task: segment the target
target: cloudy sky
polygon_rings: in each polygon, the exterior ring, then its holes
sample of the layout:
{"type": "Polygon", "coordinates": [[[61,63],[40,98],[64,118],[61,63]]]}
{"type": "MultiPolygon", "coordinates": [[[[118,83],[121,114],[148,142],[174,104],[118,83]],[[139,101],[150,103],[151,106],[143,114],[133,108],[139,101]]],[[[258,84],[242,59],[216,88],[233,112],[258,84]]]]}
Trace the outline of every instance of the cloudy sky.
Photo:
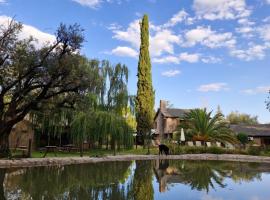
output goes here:
{"type": "Polygon", "coordinates": [[[206,107],[210,110],[215,110],[219,104],[225,114],[235,110],[258,116],[261,123],[270,122],[270,113],[266,109],[265,103],[270,85],[270,0],[44,0],[40,1],[34,0],[0,0],[0,24],[4,23],[12,17],[24,24],[24,28],[19,37],[23,38],[32,35],[39,40],[39,46],[45,42],[54,40],[54,33],[57,27],[61,22],[69,24],[77,22],[85,29],[86,41],[82,50],[83,54],[90,58],[108,59],[114,64],[120,62],[126,64],[130,70],[130,78],[129,87],[131,93],[136,94],[136,79],[139,44],[139,21],[144,13],[148,13],[150,20],[150,50],[152,62],[154,87],[156,92],[156,108],[160,99],[168,100],[174,107],[185,108],[206,107]]]}

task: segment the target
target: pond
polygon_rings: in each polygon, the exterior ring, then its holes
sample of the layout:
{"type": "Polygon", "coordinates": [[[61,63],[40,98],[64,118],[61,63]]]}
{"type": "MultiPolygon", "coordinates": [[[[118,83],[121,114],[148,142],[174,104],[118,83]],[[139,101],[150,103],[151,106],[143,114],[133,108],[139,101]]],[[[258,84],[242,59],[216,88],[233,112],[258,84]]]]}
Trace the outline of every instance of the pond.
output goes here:
{"type": "Polygon", "coordinates": [[[270,200],[270,164],[230,162],[206,161],[160,160],[153,161],[109,162],[91,164],[51,167],[24,168],[18,169],[0,169],[0,178],[3,184],[0,189],[0,199],[25,200],[31,199],[36,200],[86,200],[90,199],[111,200],[150,200],[155,199],[182,200],[270,200]]]}

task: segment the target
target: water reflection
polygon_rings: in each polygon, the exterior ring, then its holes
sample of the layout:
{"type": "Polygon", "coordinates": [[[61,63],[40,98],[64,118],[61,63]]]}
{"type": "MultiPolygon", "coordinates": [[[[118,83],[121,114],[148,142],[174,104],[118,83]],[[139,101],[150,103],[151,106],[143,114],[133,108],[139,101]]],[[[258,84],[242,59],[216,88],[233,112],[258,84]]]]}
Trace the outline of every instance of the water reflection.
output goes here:
{"type": "Polygon", "coordinates": [[[270,172],[270,166],[266,164],[227,162],[205,161],[201,162],[195,161],[180,161],[158,160],[155,165],[154,170],[156,178],[159,183],[159,192],[166,192],[167,184],[180,183],[190,186],[192,190],[195,189],[200,191],[204,190],[204,191],[208,192],[210,188],[215,189],[215,185],[223,188],[227,186],[224,182],[224,178],[230,178],[236,182],[247,182],[252,181],[255,179],[260,180],[262,172],[270,172]]]}
{"type": "MultiPolygon", "coordinates": [[[[186,195],[190,194],[195,195],[190,199],[203,199],[202,194],[200,197],[200,192],[205,196],[214,191],[218,194],[219,200],[227,194],[223,192],[229,189],[238,187],[239,184],[248,187],[254,183],[258,184],[263,181],[262,173],[269,178],[270,164],[242,163],[233,162],[199,161],[185,161],[163,160],[157,160],[155,161],[115,162],[91,164],[87,165],[79,165],[52,167],[47,167],[16,169],[4,169],[0,170],[0,177],[3,187],[0,187],[0,199],[26,200],[31,199],[37,200],[41,199],[74,200],[98,199],[107,200],[140,200],[169,199],[162,194],[171,195],[170,199],[177,199],[177,194],[186,195]],[[176,190],[176,193],[171,192],[176,190]],[[198,193],[193,192],[198,191],[198,193]]],[[[235,195],[239,194],[235,199],[240,199],[241,187],[239,191],[235,191],[235,195]]],[[[256,190],[264,188],[259,186],[253,190],[253,194],[256,190]]]]}

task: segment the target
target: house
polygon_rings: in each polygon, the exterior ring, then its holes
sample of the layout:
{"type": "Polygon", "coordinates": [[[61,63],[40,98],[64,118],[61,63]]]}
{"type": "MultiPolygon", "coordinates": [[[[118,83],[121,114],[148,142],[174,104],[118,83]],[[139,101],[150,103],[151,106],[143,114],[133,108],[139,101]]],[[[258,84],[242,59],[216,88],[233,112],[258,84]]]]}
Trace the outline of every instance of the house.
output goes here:
{"type": "Polygon", "coordinates": [[[241,124],[239,125],[230,125],[230,127],[236,134],[240,133],[244,133],[248,135],[249,139],[259,146],[266,146],[270,145],[270,124],[266,124],[250,125],[245,125],[241,124]]]}
{"type": "Polygon", "coordinates": [[[171,108],[167,108],[167,101],[161,100],[160,101],[160,106],[157,111],[154,118],[155,135],[160,139],[172,138],[172,136],[173,132],[177,129],[178,125],[183,121],[184,115],[190,110],[188,109],[183,109],[171,108]]]}

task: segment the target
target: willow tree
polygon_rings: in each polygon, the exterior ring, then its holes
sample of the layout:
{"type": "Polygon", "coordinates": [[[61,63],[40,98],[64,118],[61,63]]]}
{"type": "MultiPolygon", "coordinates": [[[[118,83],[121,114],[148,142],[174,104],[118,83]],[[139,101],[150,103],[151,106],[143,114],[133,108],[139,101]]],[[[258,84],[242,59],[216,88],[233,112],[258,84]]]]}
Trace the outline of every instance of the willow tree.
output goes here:
{"type": "Polygon", "coordinates": [[[152,83],[151,64],[149,50],[149,25],[148,16],[144,14],[141,24],[141,41],[139,58],[138,69],[138,75],[137,73],[138,79],[137,85],[136,108],[136,112],[137,130],[137,134],[142,137],[143,143],[146,137],[146,136],[150,136],[151,129],[153,125],[154,111],[154,93],[152,83]]]}
{"type": "MultiPolygon", "coordinates": [[[[113,66],[107,61],[90,60],[89,62],[91,66],[96,66],[93,68],[98,68],[99,80],[99,87],[96,88],[96,97],[94,101],[95,106],[82,106],[79,112],[74,114],[74,119],[72,123],[72,135],[75,136],[76,141],[80,143],[84,140],[89,140],[92,144],[97,143],[100,149],[105,144],[108,150],[109,144],[112,150],[120,149],[121,146],[128,148],[132,147],[133,141],[132,130],[123,112],[123,110],[127,110],[128,107],[132,105],[129,100],[133,99],[129,95],[127,87],[128,77],[128,70],[127,66],[120,64],[113,66]]],[[[85,105],[90,105],[91,103],[84,102],[85,105]]],[[[94,99],[87,99],[91,101],[94,99]]]]}

